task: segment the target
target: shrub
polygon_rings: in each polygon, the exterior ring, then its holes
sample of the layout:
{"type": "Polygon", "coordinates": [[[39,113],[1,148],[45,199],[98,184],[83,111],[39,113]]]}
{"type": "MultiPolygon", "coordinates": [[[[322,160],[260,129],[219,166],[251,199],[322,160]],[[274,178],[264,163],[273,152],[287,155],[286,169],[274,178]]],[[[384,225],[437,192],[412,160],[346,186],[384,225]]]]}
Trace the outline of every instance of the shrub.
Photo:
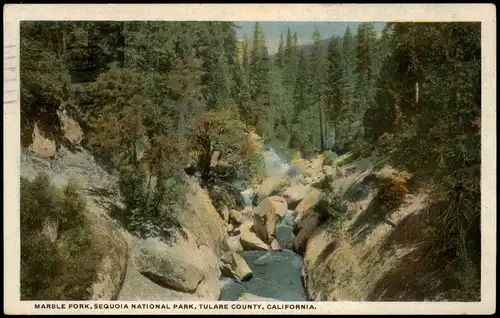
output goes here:
{"type": "Polygon", "coordinates": [[[480,247],[481,243],[480,226],[481,200],[480,199],[480,180],[471,176],[479,173],[479,167],[473,167],[457,170],[455,173],[444,178],[444,182],[435,186],[429,198],[436,210],[436,224],[440,230],[442,241],[444,248],[454,249],[457,255],[466,262],[470,259],[474,260],[478,265],[480,258],[480,247]]]}
{"type": "Polygon", "coordinates": [[[32,182],[21,178],[21,299],[26,300],[84,300],[90,298],[90,288],[95,280],[97,268],[103,256],[102,252],[95,248],[99,246],[93,242],[91,230],[85,215],[86,203],[77,184],[70,180],[63,189],[58,189],[51,184],[47,175],[41,174],[32,182]],[[49,224],[54,226],[56,235],[49,238],[46,231],[49,224]]]}
{"type": "Polygon", "coordinates": [[[378,182],[379,186],[376,198],[382,207],[386,208],[388,212],[395,209],[403,202],[406,195],[409,192],[407,188],[407,183],[412,176],[406,171],[397,171],[391,167],[388,166],[373,174],[378,182]]]}
{"type": "Polygon", "coordinates": [[[347,212],[347,206],[345,201],[341,197],[334,193],[330,193],[326,194],[315,207],[316,212],[320,213],[322,215],[330,217],[333,220],[335,220],[345,213],[347,212]]]}

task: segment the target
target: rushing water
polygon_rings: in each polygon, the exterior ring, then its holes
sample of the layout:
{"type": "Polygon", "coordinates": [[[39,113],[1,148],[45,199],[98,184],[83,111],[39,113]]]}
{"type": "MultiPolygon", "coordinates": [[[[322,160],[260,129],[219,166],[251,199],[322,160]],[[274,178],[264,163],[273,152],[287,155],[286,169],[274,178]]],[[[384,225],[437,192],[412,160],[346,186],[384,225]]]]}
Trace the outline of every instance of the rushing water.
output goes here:
{"type": "MultiPolygon", "coordinates": [[[[276,299],[282,301],[303,301],[307,300],[301,278],[302,260],[301,256],[288,249],[283,249],[285,250],[268,252],[262,251],[244,251],[242,255],[248,264],[253,273],[253,277],[248,281],[242,282],[238,282],[228,278],[221,279],[221,291],[220,300],[237,300],[242,293],[250,293],[258,296],[276,299]]],[[[264,158],[265,168],[268,176],[274,176],[286,173],[288,169],[289,164],[281,158],[272,148],[268,148],[264,153],[264,158]]],[[[295,216],[294,211],[289,210],[283,219],[277,224],[276,231],[276,238],[280,244],[286,239],[293,237],[293,220],[295,216]]],[[[252,205],[252,189],[247,189],[241,192],[246,205],[252,205]]]]}
{"type": "MultiPolygon", "coordinates": [[[[221,294],[219,300],[237,300],[242,293],[248,293],[263,297],[271,298],[282,301],[303,301],[307,300],[301,279],[302,259],[299,255],[288,249],[283,249],[285,250],[268,252],[262,251],[244,251],[243,256],[253,273],[253,277],[249,281],[241,282],[234,281],[228,277],[221,280],[221,294]]],[[[291,221],[293,221],[293,211],[289,211],[283,220],[277,226],[276,235],[279,242],[292,233],[291,221]]]]}

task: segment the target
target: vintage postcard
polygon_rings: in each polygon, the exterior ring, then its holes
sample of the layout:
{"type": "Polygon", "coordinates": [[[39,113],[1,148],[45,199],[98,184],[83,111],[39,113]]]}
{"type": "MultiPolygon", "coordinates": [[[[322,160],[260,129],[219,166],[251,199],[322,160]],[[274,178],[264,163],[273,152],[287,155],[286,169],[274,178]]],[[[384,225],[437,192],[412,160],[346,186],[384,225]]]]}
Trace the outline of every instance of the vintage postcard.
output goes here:
{"type": "Polygon", "coordinates": [[[496,7],[492,4],[410,4],[406,5],[320,4],[136,4],[104,5],[10,4],[4,6],[4,314],[396,314],[493,314],[496,310],[496,7]]]}

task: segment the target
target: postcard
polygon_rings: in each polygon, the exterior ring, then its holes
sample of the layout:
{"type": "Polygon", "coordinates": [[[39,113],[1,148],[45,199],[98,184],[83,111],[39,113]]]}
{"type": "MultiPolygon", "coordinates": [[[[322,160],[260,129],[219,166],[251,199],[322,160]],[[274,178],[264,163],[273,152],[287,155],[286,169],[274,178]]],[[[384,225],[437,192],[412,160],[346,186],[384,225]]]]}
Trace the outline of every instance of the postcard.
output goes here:
{"type": "Polygon", "coordinates": [[[496,27],[495,5],[487,4],[27,4],[4,5],[4,313],[9,314],[363,314],[493,314],[496,309],[496,27]]]}

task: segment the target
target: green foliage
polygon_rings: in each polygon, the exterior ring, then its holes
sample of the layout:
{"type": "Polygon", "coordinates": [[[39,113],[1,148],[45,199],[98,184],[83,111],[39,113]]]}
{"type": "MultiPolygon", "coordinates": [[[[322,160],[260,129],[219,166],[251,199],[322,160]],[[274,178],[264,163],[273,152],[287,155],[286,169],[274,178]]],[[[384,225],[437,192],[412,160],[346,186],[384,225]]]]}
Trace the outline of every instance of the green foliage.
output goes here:
{"type": "Polygon", "coordinates": [[[93,241],[90,225],[85,215],[86,203],[79,187],[76,183],[70,180],[64,188],[58,189],[52,185],[47,175],[41,173],[31,182],[25,179],[21,179],[21,299],[26,300],[79,300],[90,299],[90,288],[96,279],[97,268],[104,254],[93,241]],[[51,242],[46,231],[52,223],[54,227],[55,241],[51,242]]]}
{"type": "Polygon", "coordinates": [[[326,151],[322,154],[324,154],[324,164],[332,166],[333,165],[335,161],[338,157],[334,152],[330,151],[326,151]]]}
{"type": "Polygon", "coordinates": [[[325,112],[327,120],[336,123],[341,113],[342,97],[341,92],[342,82],[342,71],[341,60],[342,56],[341,45],[339,37],[335,37],[330,40],[327,57],[327,81],[329,84],[326,88],[327,103],[325,112]]]}
{"type": "Polygon", "coordinates": [[[343,201],[341,197],[329,191],[318,203],[315,207],[315,211],[316,211],[324,215],[328,215],[331,220],[335,220],[337,219],[347,212],[347,204],[343,201]]]}
{"type": "Polygon", "coordinates": [[[210,110],[206,112],[201,116],[193,119],[190,132],[189,139],[192,149],[198,156],[198,160],[199,170],[202,174],[202,179],[207,182],[210,176],[212,161],[212,155],[216,149],[220,149],[229,159],[229,163],[236,171],[251,155],[251,151],[247,144],[247,130],[243,123],[236,119],[233,111],[227,109],[225,110],[210,110]]]}
{"type": "Polygon", "coordinates": [[[393,150],[392,159],[394,163],[415,173],[416,177],[431,179],[435,185],[433,200],[442,204],[443,208],[440,218],[446,242],[456,245],[461,255],[470,255],[475,248],[466,247],[466,237],[475,237],[479,223],[480,136],[478,127],[473,124],[480,116],[480,24],[470,23],[432,23],[428,24],[408,23],[390,24],[382,38],[390,53],[386,57],[384,64],[397,72],[380,73],[380,83],[383,88],[391,93],[392,97],[386,100],[394,104],[380,104],[378,110],[386,114],[392,111],[393,115],[384,120],[380,117],[370,126],[384,126],[386,134],[384,139],[385,147],[393,150]]]}
{"type": "Polygon", "coordinates": [[[56,112],[64,101],[68,99],[69,88],[71,77],[65,60],[66,56],[64,52],[48,45],[47,42],[58,42],[57,37],[65,33],[66,27],[59,23],[54,24],[37,22],[28,22],[22,21],[20,28],[20,60],[21,100],[21,131],[23,144],[27,145],[31,144],[31,128],[35,120],[40,123],[39,127],[49,128],[53,131],[58,131],[59,125],[56,112]]]}
{"type": "Polygon", "coordinates": [[[247,180],[255,184],[259,184],[264,181],[267,177],[266,171],[264,167],[264,159],[261,154],[256,154],[250,157],[247,162],[243,167],[244,175],[247,176],[247,180]]]}

